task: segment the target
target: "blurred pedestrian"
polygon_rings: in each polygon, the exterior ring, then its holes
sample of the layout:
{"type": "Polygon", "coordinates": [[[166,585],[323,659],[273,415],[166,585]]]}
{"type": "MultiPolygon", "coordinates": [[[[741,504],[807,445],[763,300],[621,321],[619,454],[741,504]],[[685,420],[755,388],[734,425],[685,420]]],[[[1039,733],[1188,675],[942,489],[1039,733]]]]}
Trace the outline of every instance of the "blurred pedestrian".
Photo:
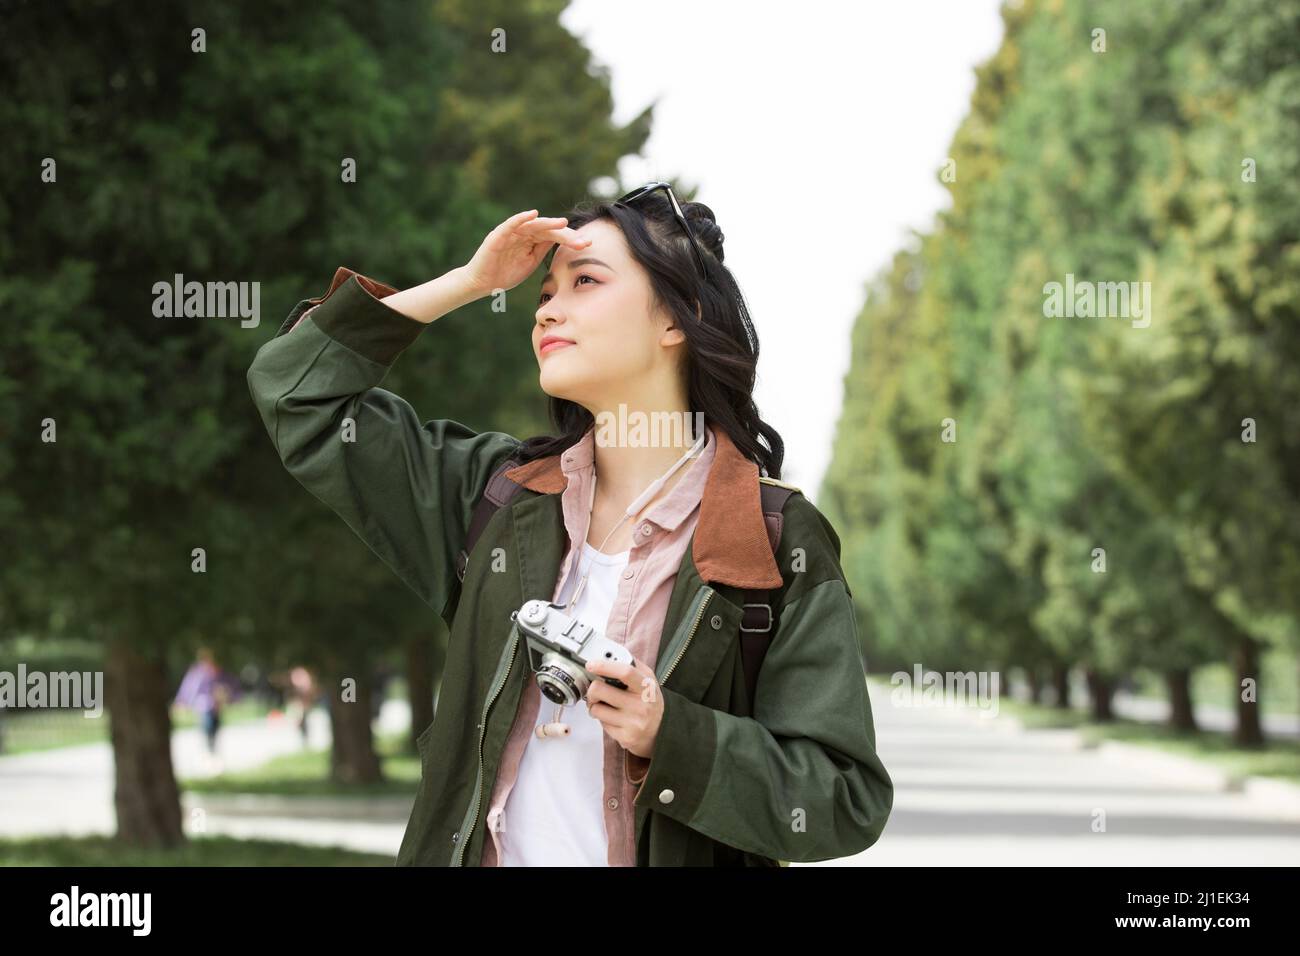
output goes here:
{"type": "Polygon", "coordinates": [[[210,762],[219,773],[222,762],[217,750],[217,735],[221,725],[221,714],[224,706],[239,698],[242,693],[238,679],[221,669],[210,649],[201,647],[196,654],[196,661],[189,668],[184,676],[173,705],[190,709],[197,715],[201,729],[205,735],[210,762]]]}
{"type": "Polygon", "coordinates": [[[290,684],[292,689],[295,707],[300,712],[298,724],[304,747],[308,741],[308,717],[312,708],[321,696],[320,688],[312,672],[306,667],[299,665],[290,670],[290,684]]]}

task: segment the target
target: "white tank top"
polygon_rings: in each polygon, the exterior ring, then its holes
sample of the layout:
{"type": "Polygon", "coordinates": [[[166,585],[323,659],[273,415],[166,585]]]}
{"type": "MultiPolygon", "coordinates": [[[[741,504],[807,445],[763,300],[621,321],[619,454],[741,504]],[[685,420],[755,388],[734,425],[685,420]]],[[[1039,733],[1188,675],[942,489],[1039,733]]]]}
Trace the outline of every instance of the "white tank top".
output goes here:
{"type": "MultiPolygon", "coordinates": [[[[589,715],[585,700],[564,708],[560,719],[571,727],[569,736],[543,739],[532,733],[526,745],[517,776],[498,824],[502,866],[608,866],[608,842],[604,819],[604,732],[600,721],[589,715]]],[[[617,593],[621,574],[631,553],[605,554],[584,541],[580,570],[569,577],[557,603],[570,601],[582,572],[590,568],[589,577],[576,606],[566,612],[605,631],[617,593]]],[[[552,721],[557,706],[543,696],[537,724],[552,721]]]]}

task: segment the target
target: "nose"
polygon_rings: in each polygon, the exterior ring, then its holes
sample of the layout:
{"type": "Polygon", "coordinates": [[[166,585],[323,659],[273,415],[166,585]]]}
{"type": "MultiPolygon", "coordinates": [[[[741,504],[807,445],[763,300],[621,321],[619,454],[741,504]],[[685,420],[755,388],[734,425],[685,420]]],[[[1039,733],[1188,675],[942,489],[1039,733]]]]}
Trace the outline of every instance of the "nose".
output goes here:
{"type": "Polygon", "coordinates": [[[554,297],[552,299],[538,307],[535,316],[537,324],[544,329],[560,321],[560,318],[555,314],[554,305],[554,297]]]}

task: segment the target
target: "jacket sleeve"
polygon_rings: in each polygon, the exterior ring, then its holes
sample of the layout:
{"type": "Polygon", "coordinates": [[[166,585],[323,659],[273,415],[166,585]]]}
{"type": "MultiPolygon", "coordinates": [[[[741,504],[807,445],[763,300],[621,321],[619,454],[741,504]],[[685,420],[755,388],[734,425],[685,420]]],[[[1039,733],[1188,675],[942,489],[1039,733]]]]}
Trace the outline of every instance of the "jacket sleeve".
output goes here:
{"type": "Polygon", "coordinates": [[[421,423],[409,403],[378,386],[399,354],[429,327],[381,303],[395,289],[340,268],[324,298],[300,301],[271,340],[261,346],[246,376],[256,407],[287,470],[306,488],[341,516],[354,532],[431,607],[444,614],[456,586],[455,558],[465,540],[472,511],[495,467],[519,446],[516,438],[500,432],[478,432],[447,418],[421,423]]]}
{"type": "Polygon", "coordinates": [[[741,717],[697,703],[667,687],[661,687],[664,709],[652,757],[629,759],[628,772],[633,783],[644,773],[635,804],[666,815],[722,843],[772,859],[805,862],[845,857],[866,849],[878,840],[893,806],[893,783],[876,753],[874,729],[853,604],[844,581],[832,578],[813,586],[782,608],[779,625],[760,670],[753,717],[741,717]]]}

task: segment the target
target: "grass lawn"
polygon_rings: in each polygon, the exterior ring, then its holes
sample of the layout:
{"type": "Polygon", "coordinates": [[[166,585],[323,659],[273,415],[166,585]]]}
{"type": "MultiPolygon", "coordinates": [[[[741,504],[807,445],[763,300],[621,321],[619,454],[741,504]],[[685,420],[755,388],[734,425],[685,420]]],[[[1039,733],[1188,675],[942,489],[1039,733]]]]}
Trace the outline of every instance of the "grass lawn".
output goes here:
{"type": "Polygon", "coordinates": [[[178,782],[184,790],[207,793],[233,793],[294,796],[412,796],[420,780],[420,761],[418,755],[405,753],[406,734],[379,736],[375,741],[385,780],[378,784],[351,785],[331,782],[328,778],[330,750],[307,750],[274,758],[257,767],[203,779],[183,779],[178,782]]]}
{"type": "Polygon", "coordinates": [[[1206,761],[1234,777],[1256,776],[1273,778],[1300,784],[1300,741],[1270,738],[1262,749],[1242,749],[1235,745],[1228,733],[1207,731],[1190,734],[1176,732],[1162,725],[1120,721],[1112,725],[1084,724],[1083,735],[1088,741],[1113,740],[1156,747],[1169,752],[1206,761]]]}
{"type": "Polygon", "coordinates": [[[0,866],[206,866],[393,866],[393,856],[358,852],[344,849],[265,840],[247,840],[217,836],[192,837],[182,846],[171,849],[143,849],[127,846],[107,836],[49,837],[25,839],[0,839],[0,866]]]}

